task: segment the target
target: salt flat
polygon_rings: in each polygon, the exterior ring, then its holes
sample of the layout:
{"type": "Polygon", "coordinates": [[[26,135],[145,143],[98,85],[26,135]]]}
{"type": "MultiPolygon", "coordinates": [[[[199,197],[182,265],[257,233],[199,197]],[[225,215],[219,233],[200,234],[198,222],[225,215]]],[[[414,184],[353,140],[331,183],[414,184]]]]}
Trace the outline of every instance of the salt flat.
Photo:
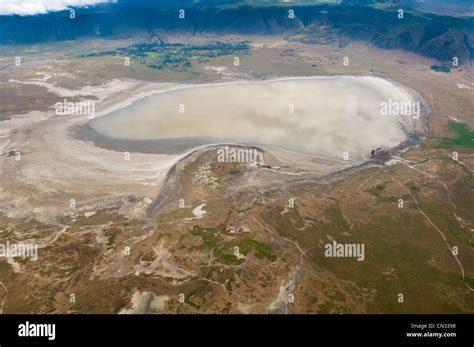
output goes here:
{"type": "Polygon", "coordinates": [[[363,160],[367,158],[371,150],[378,147],[391,148],[404,141],[408,132],[414,129],[416,125],[412,117],[381,114],[381,104],[390,101],[406,103],[415,101],[412,95],[401,87],[381,78],[373,77],[354,77],[344,76],[318,77],[285,78],[263,81],[243,81],[198,85],[186,85],[172,88],[133,102],[129,106],[92,120],[89,124],[95,131],[110,138],[126,140],[206,139],[210,144],[228,142],[243,144],[265,145],[288,149],[311,155],[319,155],[331,158],[340,158],[347,151],[353,159],[363,160]]]}

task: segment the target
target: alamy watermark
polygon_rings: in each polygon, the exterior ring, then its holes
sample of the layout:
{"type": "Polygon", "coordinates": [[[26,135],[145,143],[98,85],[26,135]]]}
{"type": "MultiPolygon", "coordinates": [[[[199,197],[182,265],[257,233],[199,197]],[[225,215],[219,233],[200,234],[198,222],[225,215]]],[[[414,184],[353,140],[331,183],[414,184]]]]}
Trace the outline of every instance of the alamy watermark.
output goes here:
{"type": "Polygon", "coordinates": [[[387,101],[381,102],[380,107],[380,111],[381,115],[388,116],[411,116],[415,119],[419,119],[421,114],[421,107],[420,102],[412,101],[395,101],[391,99],[387,101]]]}
{"type": "Polygon", "coordinates": [[[10,257],[14,258],[17,257],[25,259],[26,258],[30,258],[35,261],[38,259],[38,244],[20,243],[11,243],[8,241],[4,244],[0,244],[0,257],[10,258],[10,257]]]}
{"type": "Polygon", "coordinates": [[[353,257],[357,259],[357,261],[363,261],[365,258],[365,244],[354,243],[350,244],[346,243],[338,243],[334,241],[325,245],[325,253],[324,253],[326,257],[353,257]]]}
{"type": "Polygon", "coordinates": [[[38,323],[30,323],[28,320],[24,323],[18,325],[18,337],[46,337],[49,341],[55,340],[56,325],[53,323],[46,323],[42,324],[38,323]]]}
{"type": "Polygon", "coordinates": [[[263,164],[263,157],[261,153],[255,148],[241,147],[232,147],[226,146],[223,148],[218,149],[217,154],[218,156],[217,161],[219,162],[236,163],[263,164]]]}
{"type": "Polygon", "coordinates": [[[54,105],[55,109],[55,114],[63,116],[67,115],[76,116],[86,116],[90,119],[93,119],[95,116],[95,102],[93,101],[68,102],[66,98],[62,102],[58,102],[54,105]]]}

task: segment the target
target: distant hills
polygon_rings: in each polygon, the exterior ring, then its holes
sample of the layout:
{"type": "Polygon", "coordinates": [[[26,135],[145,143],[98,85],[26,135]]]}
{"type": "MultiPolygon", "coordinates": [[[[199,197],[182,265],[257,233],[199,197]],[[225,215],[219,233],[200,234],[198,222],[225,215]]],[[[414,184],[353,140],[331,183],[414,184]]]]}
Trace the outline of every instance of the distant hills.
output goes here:
{"type": "Polygon", "coordinates": [[[69,10],[33,16],[0,16],[0,44],[27,44],[50,41],[71,40],[89,37],[114,38],[131,36],[141,32],[151,34],[159,30],[185,32],[197,34],[214,33],[234,33],[264,35],[282,35],[291,40],[299,40],[309,43],[334,43],[346,44],[351,40],[364,41],[379,47],[389,49],[403,49],[446,62],[450,62],[455,55],[462,65],[474,57],[474,17],[460,17],[405,11],[402,19],[397,18],[398,6],[364,6],[345,3],[337,5],[329,4],[298,4],[288,5],[282,4],[261,6],[229,3],[218,5],[203,4],[199,2],[179,2],[172,6],[169,1],[159,1],[151,3],[144,1],[123,1],[116,4],[106,4],[93,7],[76,9],[75,19],[69,19],[69,10]],[[185,9],[185,19],[178,19],[178,10],[181,7],[185,9]],[[294,19],[288,18],[288,9],[294,9],[294,19]]]}

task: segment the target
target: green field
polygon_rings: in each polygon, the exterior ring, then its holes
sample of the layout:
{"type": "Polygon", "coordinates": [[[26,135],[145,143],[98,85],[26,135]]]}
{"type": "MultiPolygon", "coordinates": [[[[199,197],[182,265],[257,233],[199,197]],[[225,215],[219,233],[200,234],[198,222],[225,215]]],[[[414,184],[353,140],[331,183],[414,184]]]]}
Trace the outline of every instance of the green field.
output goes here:
{"type": "Polygon", "coordinates": [[[450,126],[453,131],[457,133],[457,139],[452,139],[444,138],[435,148],[450,148],[457,147],[474,148],[474,132],[468,128],[466,124],[460,123],[450,122],[450,126]]]}
{"type": "Polygon", "coordinates": [[[226,229],[222,227],[205,229],[195,225],[190,231],[190,233],[196,236],[200,236],[207,248],[211,250],[218,260],[224,264],[229,265],[240,265],[244,261],[234,255],[234,247],[238,245],[240,253],[246,256],[253,251],[257,258],[266,258],[273,263],[277,258],[273,251],[272,247],[266,244],[250,239],[245,239],[234,242],[226,242],[218,237],[220,232],[227,233],[226,229]]]}

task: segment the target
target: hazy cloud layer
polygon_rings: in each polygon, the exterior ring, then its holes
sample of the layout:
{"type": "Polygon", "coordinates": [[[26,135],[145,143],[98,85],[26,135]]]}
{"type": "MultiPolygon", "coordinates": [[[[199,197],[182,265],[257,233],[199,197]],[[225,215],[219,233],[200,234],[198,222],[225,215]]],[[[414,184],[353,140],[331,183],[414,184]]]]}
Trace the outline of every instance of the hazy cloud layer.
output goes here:
{"type": "Polygon", "coordinates": [[[78,7],[107,2],[115,2],[115,0],[0,0],[0,15],[30,15],[43,14],[49,12],[65,10],[70,7],[78,7]]]}

